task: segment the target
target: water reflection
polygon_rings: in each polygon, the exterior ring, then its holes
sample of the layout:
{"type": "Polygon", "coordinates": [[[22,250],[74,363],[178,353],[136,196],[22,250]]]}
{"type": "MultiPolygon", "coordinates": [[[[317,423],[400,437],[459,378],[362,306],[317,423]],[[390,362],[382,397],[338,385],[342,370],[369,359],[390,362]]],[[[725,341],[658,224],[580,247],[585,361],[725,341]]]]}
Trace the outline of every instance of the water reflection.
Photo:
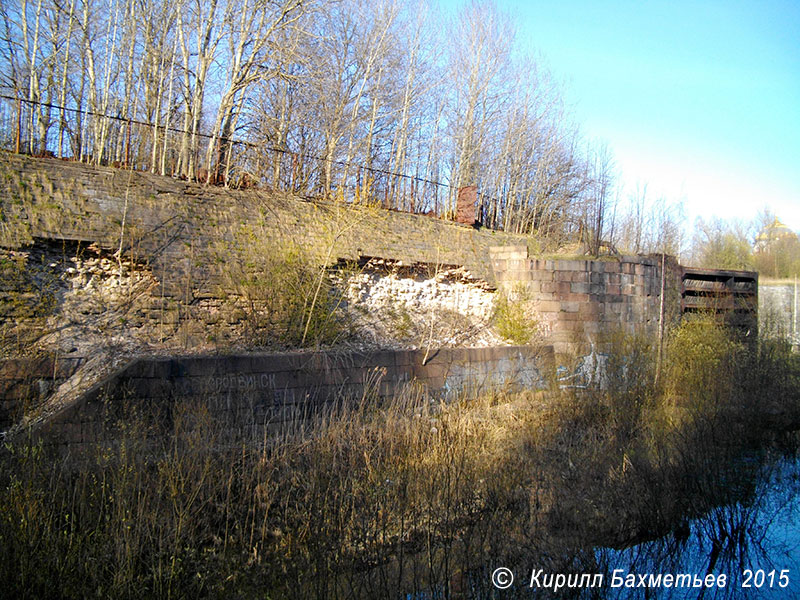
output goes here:
{"type": "Polygon", "coordinates": [[[676,524],[668,535],[621,549],[605,547],[587,548],[576,541],[532,540],[532,546],[509,562],[485,565],[469,574],[469,589],[460,593],[428,592],[405,597],[414,600],[432,600],[436,598],[520,599],[525,598],[592,599],[700,599],[709,600],[761,598],[780,600],[800,598],[800,457],[759,455],[747,457],[737,464],[735,480],[727,476],[713,484],[717,492],[723,486],[730,502],[697,508],[695,517],[676,524]],[[568,580],[563,580],[560,589],[554,590],[555,577],[559,574],[572,577],[572,583],[579,582],[581,576],[602,576],[602,585],[568,587],[568,580]],[[499,590],[492,580],[495,569],[510,565],[515,580],[508,588],[499,590]],[[712,574],[716,584],[724,574],[724,586],[694,587],[712,574]],[[538,585],[531,585],[532,577],[540,570],[538,585]],[[656,586],[639,585],[643,583],[661,582],[656,586]]]}
{"type": "MultiPolygon", "coordinates": [[[[765,598],[784,599],[800,597],[800,471],[800,461],[795,457],[761,462],[758,474],[752,484],[736,491],[740,498],[728,504],[714,507],[704,514],[679,527],[668,536],[620,550],[601,548],[594,553],[597,564],[604,574],[604,592],[600,597],[617,598],[714,598],[765,598]],[[725,575],[725,587],[664,587],[663,575],[688,574],[703,579],[709,574],[716,576],[725,575]],[[660,587],[611,587],[616,569],[618,581],[633,572],[637,586],[642,581],[638,575],[662,576],[660,587]]],[[[584,592],[583,597],[594,597],[590,592],[584,592]]]]}

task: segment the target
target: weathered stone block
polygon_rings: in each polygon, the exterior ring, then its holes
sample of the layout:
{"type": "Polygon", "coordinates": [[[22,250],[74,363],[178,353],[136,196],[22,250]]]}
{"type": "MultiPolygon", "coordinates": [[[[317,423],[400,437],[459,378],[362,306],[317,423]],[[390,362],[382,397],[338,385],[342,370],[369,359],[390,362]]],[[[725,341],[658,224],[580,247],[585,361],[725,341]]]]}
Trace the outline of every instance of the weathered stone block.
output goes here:
{"type": "Polygon", "coordinates": [[[591,291],[591,284],[578,282],[573,282],[571,285],[571,290],[573,293],[584,294],[589,294],[591,291]]]}
{"type": "Polygon", "coordinates": [[[516,258],[512,259],[508,259],[506,262],[506,268],[511,271],[525,271],[529,270],[529,265],[527,259],[519,259],[516,258]]]}
{"type": "Polygon", "coordinates": [[[582,320],[574,320],[570,321],[564,320],[560,320],[556,323],[555,323],[553,328],[554,332],[579,332],[583,331],[583,327],[584,323],[582,320]]]}
{"type": "Polygon", "coordinates": [[[592,274],[587,271],[573,271],[570,280],[575,283],[584,283],[588,282],[592,274]]]}
{"type": "Polygon", "coordinates": [[[591,297],[587,294],[577,293],[570,293],[565,296],[561,301],[577,302],[582,303],[591,303],[592,301],[591,297]]]}
{"type": "Polygon", "coordinates": [[[579,311],[581,302],[566,301],[561,303],[561,309],[566,312],[575,313],[579,311]]]}
{"type": "Polygon", "coordinates": [[[524,282],[531,281],[532,277],[532,271],[523,269],[519,269],[507,272],[511,279],[506,279],[513,281],[524,282]]]}
{"type": "Polygon", "coordinates": [[[503,271],[507,270],[508,266],[508,260],[504,258],[500,258],[492,257],[492,267],[496,272],[503,271]]]}
{"type": "Polygon", "coordinates": [[[620,263],[615,261],[604,262],[604,269],[603,269],[606,274],[619,273],[620,271],[620,263]]]}
{"type": "Polygon", "coordinates": [[[563,271],[583,271],[587,270],[587,261],[571,260],[559,260],[556,265],[556,269],[563,271]]]}
{"type": "Polygon", "coordinates": [[[519,260],[528,258],[528,253],[527,246],[523,245],[510,245],[508,246],[490,246],[488,249],[490,257],[494,259],[503,259],[507,260],[510,259],[519,260]]]}
{"type": "Polygon", "coordinates": [[[539,302],[536,305],[537,310],[541,312],[556,312],[560,311],[561,307],[561,303],[557,301],[545,301],[539,302]]]}
{"type": "Polygon", "coordinates": [[[554,282],[548,282],[542,282],[540,288],[542,292],[547,293],[554,293],[558,291],[558,284],[554,282]]]}
{"type": "Polygon", "coordinates": [[[583,330],[585,333],[596,334],[601,333],[601,326],[599,322],[591,321],[583,321],[583,330]]]}
{"type": "Polygon", "coordinates": [[[605,310],[605,304],[601,304],[592,302],[584,302],[580,304],[579,314],[584,318],[591,318],[596,315],[602,314],[605,310]]]}

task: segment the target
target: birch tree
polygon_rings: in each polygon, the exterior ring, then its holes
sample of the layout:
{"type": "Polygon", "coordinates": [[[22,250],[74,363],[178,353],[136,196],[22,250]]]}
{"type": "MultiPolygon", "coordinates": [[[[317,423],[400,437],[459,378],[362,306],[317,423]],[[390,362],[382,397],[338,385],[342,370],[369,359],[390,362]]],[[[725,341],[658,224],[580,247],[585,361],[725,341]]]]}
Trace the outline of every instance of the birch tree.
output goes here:
{"type": "Polygon", "coordinates": [[[277,76],[275,72],[270,69],[265,54],[276,38],[278,29],[291,27],[301,16],[303,7],[302,0],[280,0],[275,3],[265,0],[229,0],[223,21],[223,36],[228,42],[228,51],[226,57],[228,67],[225,79],[225,87],[218,105],[211,138],[206,155],[207,170],[211,174],[215,149],[218,155],[216,163],[227,150],[216,145],[219,139],[227,140],[231,136],[236,115],[233,108],[244,96],[251,85],[261,77],[277,76]]]}
{"type": "Polygon", "coordinates": [[[509,18],[498,11],[495,5],[473,1],[462,10],[453,26],[450,60],[450,77],[454,88],[449,118],[449,127],[454,134],[453,144],[454,148],[452,180],[454,191],[463,186],[477,184],[480,177],[482,154],[488,141],[490,131],[502,108],[505,96],[503,82],[509,78],[510,53],[514,37],[514,31],[509,18]]]}
{"type": "Polygon", "coordinates": [[[188,0],[179,9],[177,15],[177,27],[182,58],[183,72],[184,117],[178,171],[181,175],[192,178],[196,176],[200,129],[209,71],[222,36],[218,24],[218,0],[188,0]],[[195,33],[193,40],[189,37],[195,33]],[[189,46],[194,40],[194,46],[189,46]]]}

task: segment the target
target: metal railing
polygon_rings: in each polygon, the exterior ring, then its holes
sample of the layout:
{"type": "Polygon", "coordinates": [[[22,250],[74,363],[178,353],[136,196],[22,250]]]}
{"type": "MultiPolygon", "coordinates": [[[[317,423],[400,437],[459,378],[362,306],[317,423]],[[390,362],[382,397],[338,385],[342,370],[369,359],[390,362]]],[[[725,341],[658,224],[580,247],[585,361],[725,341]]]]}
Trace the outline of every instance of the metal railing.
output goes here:
{"type": "Polygon", "coordinates": [[[455,190],[450,184],[373,166],[340,160],[241,139],[185,130],[171,121],[150,122],[80,107],[72,107],[0,94],[0,147],[14,152],[152,172],[169,176],[196,179],[203,182],[234,187],[257,186],[286,191],[306,196],[328,196],[350,202],[372,203],[400,211],[450,217],[455,207],[455,190]]]}

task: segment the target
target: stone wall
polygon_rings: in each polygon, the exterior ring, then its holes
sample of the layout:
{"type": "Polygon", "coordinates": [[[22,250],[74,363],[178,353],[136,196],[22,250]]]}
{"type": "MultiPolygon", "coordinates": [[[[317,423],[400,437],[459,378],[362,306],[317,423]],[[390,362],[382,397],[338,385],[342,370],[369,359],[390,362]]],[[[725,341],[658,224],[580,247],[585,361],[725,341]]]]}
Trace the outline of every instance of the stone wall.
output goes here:
{"type": "MultiPolygon", "coordinates": [[[[0,193],[4,193],[5,244],[25,242],[24,236],[92,241],[111,251],[121,246],[134,255],[132,263],[144,265],[158,283],[150,293],[154,301],[138,310],[143,316],[124,317],[136,323],[151,316],[159,331],[179,332],[186,348],[203,344],[209,337],[221,340],[236,315],[223,315],[219,298],[229,293],[219,282],[219,269],[236,258],[236,252],[251,239],[278,249],[288,239],[315,254],[320,264],[371,256],[389,258],[399,264],[463,265],[472,276],[513,291],[522,287],[534,300],[543,335],[560,352],[573,352],[598,340],[599,334],[620,327],[626,331],[657,332],[659,319],[661,274],[659,258],[631,257],[603,260],[557,260],[529,258],[525,237],[469,227],[442,220],[369,207],[304,200],[287,194],[260,190],[234,191],[159,176],[53,160],[4,155],[0,160],[0,193]],[[179,329],[180,323],[203,324],[196,332],[179,329]],[[225,332],[208,334],[215,327],[225,332]]],[[[666,311],[673,311],[680,302],[672,297],[679,284],[677,262],[668,260],[666,311]]]]}
{"type": "Polygon", "coordinates": [[[424,351],[390,351],[371,353],[314,352],[229,356],[137,359],[106,380],[95,386],[77,402],[53,415],[37,431],[46,443],[73,449],[82,444],[92,444],[119,436],[121,423],[131,424],[138,418],[169,428],[178,402],[194,402],[193,407],[204,406],[215,422],[247,434],[263,435],[264,428],[308,412],[335,399],[373,402],[401,394],[405,385],[417,385],[434,397],[473,396],[500,389],[536,389],[544,387],[552,369],[552,349],[547,347],[536,350],[529,347],[500,347],[496,348],[444,349],[428,353],[424,351]]]}
{"type": "Polygon", "coordinates": [[[4,153],[0,155],[0,203],[3,220],[0,224],[0,246],[14,247],[29,243],[33,237],[93,242],[115,251],[121,247],[149,263],[162,285],[161,294],[190,301],[214,292],[213,272],[209,271],[207,249],[219,240],[233,242],[232,232],[266,222],[268,232],[277,242],[291,239],[318,255],[319,260],[356,259],[362,256],[386,257],[401,261],[465,266],[474,276],[489,280],[493,277],[487,257],[489,246],[526,243],[524,236],[488,231],[429,217],[384,210],[376,207],[343,205],[331,202],[310,201],[285,193],[262,190],[235,191],[144,173],[56,160],[33,158],[4,153]]]}
{"type": "MultiPolygon", "coordinates": [[[[246,295],[256,289],[307,295],[307,288],[284,283],[276,274],[288,259],[316,268],[367,257],[391,258],[396,264],[427,264],[435,270],[448,265],[465,266],[466,276],[491,282],[493,276],[488,256],[489,246],[524,243],[525,237],[488,231],[429,217],[384,210],[378,207],[306,200],[289,194],[265,190],[236,191],[138,172],[2,153],[0,157],[0,254],[16,249],[28,257],[26,269],[46,260],[55,298],[66,298],[61,289],[66,286],[92,305],[104,306],[102,327],[92,326],[95,336],[78,336],[92,346],[103,336],[123,345],[158,351],[236,351],[257,347],[277,348],[295,345],[265,314],[271,296],[268,292],[246,295]],[[118,284],[112,270],[136,274],[137,287],[132,294],[128,286],[118,284]],[[80,265],[94,260],[103,273],[86,276],[80,265]],[[126,291],[125,303],[113,305],[113,292],[126,291]],[[120,247],[124,253],[117,265],[120,247]]],[[[21,340],[13,355],[28,353],[23,335],[12,335],[0,326],[0,349],[4,340],[21,340]]],[[[43,323],[28,320],[17,328],[37,337],[43,323]]],[[[53,313],[42,316],[51,324],[64,316],[60,300],[53,313]]],[[[83,349],[79,342],[62,338],[52,343],[83,349]]],[[[0,280],[0,304],[5,286],[0,280]]],[[[83,315],[83,308],[70,313],[83,315]]],[[[308,281],[309,270],[301,271],[308,281]]],[[[13,314],[9,321],[23,318],[13,314]]]]}
{"type": "Polygon", "coordinates": [[[84,358],[42,356],[34,358],[26,358],[8,359],[0,361],[0,432],[15,423],[27,407],[38,404],[60,385],[75,373],[85,361],[84,358]]]}
{"type": "MultiPolygon", "coordinates": [[[[558,260],[530,258],[526,246],[491,249],[492,263],[498,286],[510,295],[524,294],[533,303],[543,335],[553,346],[556,353],[586,353],[593,344],[603,343],[602,335],[619,330],[631,333],[658,335],[661,306],[661,268],[660,257],[625,256],[615,259],[593,260],[558,260]]],[[[664,315],[665,321],[674,318],[680,306],[680,269],[673,258],[667,257],[666,263],[664,315]]]]}

